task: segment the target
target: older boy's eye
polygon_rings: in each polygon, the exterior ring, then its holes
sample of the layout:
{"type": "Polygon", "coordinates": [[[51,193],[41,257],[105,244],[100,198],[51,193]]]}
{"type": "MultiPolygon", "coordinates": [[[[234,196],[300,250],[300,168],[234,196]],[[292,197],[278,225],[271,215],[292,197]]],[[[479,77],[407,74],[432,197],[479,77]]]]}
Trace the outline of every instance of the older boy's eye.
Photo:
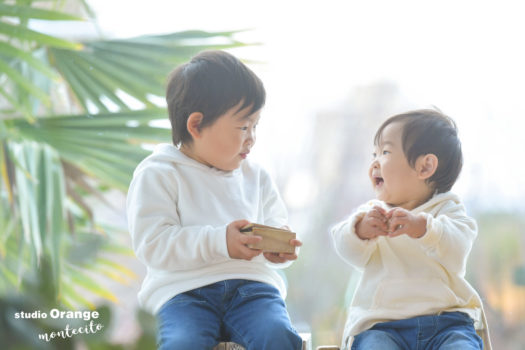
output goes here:
{"type": "Polygon", "coordinates": [[[384,155],[388,154],[391,152],[387,150],[385,150],[381,153],[384,155]]]}
{"type": "Polygon", "coordinates": [[[372,152],[372,157],[375,158],[376,158],[377,154],[374,152],[373,154],[372,152]]]}
{"type": "Polygon", "coordinates": [[[246,126],[242,127],[239,127],[240,130],[244,131],[248,130],[248,127],[246,126]]]}

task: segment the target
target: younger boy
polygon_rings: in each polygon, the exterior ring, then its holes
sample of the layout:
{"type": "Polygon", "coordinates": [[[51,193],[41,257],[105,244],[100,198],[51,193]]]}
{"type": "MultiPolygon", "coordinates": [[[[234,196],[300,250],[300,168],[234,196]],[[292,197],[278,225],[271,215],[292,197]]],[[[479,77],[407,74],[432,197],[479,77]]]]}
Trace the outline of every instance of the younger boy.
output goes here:
{"type": "MultiPolygon", "coordinates": [[[[138,165],[130,186],[127,202],[129,227],[136,256],[147,266],[147,273],[139,295],[140,304],[157,315],[159,323],[159,341],[161,349],[211,349],[221,341],[233,341],[249,349],[301,349],[302,341],[292,326],[283,300],[286,292],[282,278],[268,265],[281,266],[297,258],[296,254],[274,254],[248,248],[247,244],[257,243],[262,238],[241,234],[240,229],[251,222],[280,227],[287,224],[286,210],[275,186],[265,170],[246,159],[255,143],[255,130],[265,98],[265,90],[259,78],[234,56],[219,50],[199,53],[190,62],[178,67],[169,78],[166,97],[172,130],[173,145],[165,144],[157,146],[152,154],[138,165]]],[[[300,240],[290,240],[292,246],[301,246],[300,240]]]]}
{"type": "Polygon", "coordinates": [[[363,273],[349,309],[343,339],[344,349],[437,349],[483,349],[483,340],[476,334],[475,327],[485,329],[485,349],[491,349],[480,297],[465,279],[466,261],[477,232],[476,221],[467,215],[459,197],[449,192],[462,169],[462,151],[455,124],[450,118],[435,110],[416,110],[391,117],[381,125],[374,138],[375,153],[368,175],[378,198],[363,205],[347,219],[332,229],[333,240],[339,256],[363,273]]]}

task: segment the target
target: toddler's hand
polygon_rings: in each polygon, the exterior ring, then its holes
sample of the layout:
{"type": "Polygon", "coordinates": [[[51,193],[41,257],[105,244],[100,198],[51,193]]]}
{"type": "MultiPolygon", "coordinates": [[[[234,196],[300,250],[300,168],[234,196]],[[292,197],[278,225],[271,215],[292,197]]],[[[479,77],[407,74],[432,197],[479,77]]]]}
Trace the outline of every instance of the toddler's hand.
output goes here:
{"type": "MultiPolygon", "coordinates": [[[[296,260],[297,258],[297,254],[293,253],[274,253],[266,252],[263,254],[266,259],[273,263],[283,263],[290,260],[296,260]]],[[[302,246],[302,242],[300,240],[296,239],[291,239],[289,242],[291,246],[298,247],[302,246]]],[[[289,230],[287,226],[282,228],[289,230]]]]}
{"type": "Polygon", "coordinates": [[[249,236],[240,232],[240,229],[249,224],[250,222],[246,220],[239,220],[231,223],[227,226],[226,231],[226,237],[228,253],[231,258],[238,259],[250,260],[262,253],[261,250],[252,249],[247,247],[247,244],[255,244],[263,238],[259,236],[249,236]]]}
{"type": "Polygon", "coordinates": [[[393,238],[402,234],[406,234],[413,238],[419,238],[426,234],[426,225],[427,221],[425,215],[414,215],[409,211],[402,208],[397,207],[390,210],[385,214],[389,220],[389,224],[388,235],[393,238]]]}
{"type": "Polygon", "coordinates": [[[374,206],[371,210],[364,215],[363,218],[356,223],[355,228],[357,236],[363,240],[367,240],[375,238],[379,236],[388,234],[388,221],[387,214],[386,210],[378,206],[374,206]]]}

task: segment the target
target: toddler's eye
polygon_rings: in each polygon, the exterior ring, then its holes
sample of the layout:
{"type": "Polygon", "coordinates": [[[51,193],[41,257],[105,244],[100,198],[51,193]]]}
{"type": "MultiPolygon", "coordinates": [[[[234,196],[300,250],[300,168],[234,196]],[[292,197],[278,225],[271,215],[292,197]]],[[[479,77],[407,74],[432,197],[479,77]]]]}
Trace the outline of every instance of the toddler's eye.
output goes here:
{"type": "Polygon", "coordinates": [[[373,153],[372,154],[372,158],[376,158],[377,154],[375,152],[373,153]]]}
{"type": "Polygon", "coordinates": [[[246,126],[238,128],[241,129],[243,131],[249,130],[248,129],[248,127],[246,126]]]}
{"type": "Polygon", "coordinates": [[[388,154],[389,153],[391,152],[387,150],[385,150],[381,153],[384,155],[388,154]]]}

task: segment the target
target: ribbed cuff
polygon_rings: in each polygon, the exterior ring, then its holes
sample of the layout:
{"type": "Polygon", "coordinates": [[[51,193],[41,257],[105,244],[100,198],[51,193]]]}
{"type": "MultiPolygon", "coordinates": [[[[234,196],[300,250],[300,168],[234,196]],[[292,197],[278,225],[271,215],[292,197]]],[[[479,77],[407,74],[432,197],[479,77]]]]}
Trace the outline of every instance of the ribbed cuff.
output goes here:
{"type": "Polygon", "coordinates": [[[213,248],[214,246],[218,258],[230,258],[227,247],[226,232],[227,225],[223,226],[217,227],[210,232],[212,239],[210,240],[213,248]]]}

